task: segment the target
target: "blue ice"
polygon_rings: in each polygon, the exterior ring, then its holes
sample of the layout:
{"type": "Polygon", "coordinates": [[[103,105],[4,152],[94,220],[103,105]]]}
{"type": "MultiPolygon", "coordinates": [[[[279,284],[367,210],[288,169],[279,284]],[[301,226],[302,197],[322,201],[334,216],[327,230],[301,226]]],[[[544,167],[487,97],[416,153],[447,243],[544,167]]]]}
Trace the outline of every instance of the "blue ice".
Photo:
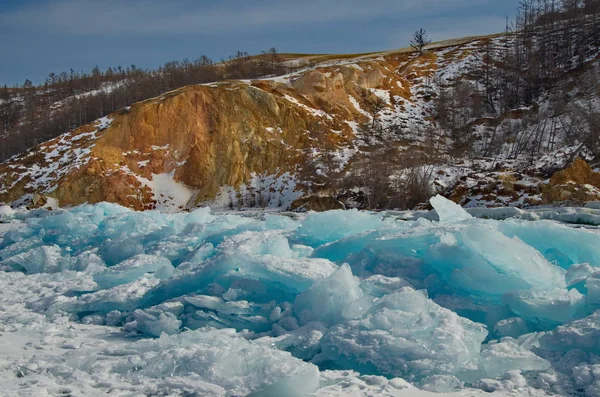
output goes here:
{"type": "MultiPolygon", "coordinates": [[[[9,230],[0,241],[0,269],[34,276],[74,272],[88,275],[92,281],[87,291],[59,291],[34,307],[47,315],[62,312],[86,322],[120,327],[129,332],[159,339],[168,346],[178,343],[207,346],[214,342],[234,356],[239,349],[264,356],[264,368],[269,372],[269,386],[260,380],[260,373],[245,369],[250,391],[280,392],[282,387],[306,381],[312,391],[320,369],[351,369],[365,374],[401,377],[436,391],[485,378],[501,378],[507,371],[540,372],[548,370],[552,354],[565,354],[572,349],[582,349],[599,354],[600,270],[600,235],[588,230],[569,227],[556,222],[509,219],[503,221],[476,219],[454,203],[439,197],[432,199],[439,221],[423,219],[405,221],[392,215],[340,210],[289,217],[284,215],[249,216],[213,214],[207,207],[188,213],[164,214],[157,211],[135,212],[113,204],[103,203],[53,211],[3,212],[2,220],[20,222],[20,227],[9,230]],[[277,366],[292,356],[299,358],[280,371],[277,366]],[[217,343],[205,335],[226,335],[217,343]],[[521,343],[533,334],[539,343],[521,343]]],[[[211,376],[192,356],[186,358],[193,372],[211,376]]],[[[226,374],[234,359],[210,357],[226,374]]],[[[139,345],[140,354],[157,347],[151,340],[139,345]]]]}

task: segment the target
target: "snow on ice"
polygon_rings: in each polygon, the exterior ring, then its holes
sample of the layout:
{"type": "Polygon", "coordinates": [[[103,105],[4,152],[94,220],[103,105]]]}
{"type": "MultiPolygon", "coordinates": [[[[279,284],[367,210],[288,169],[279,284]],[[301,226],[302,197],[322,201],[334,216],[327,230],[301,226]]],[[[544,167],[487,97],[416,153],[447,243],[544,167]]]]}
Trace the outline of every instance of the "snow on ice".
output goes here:
{"type": "Polygon", "coordinates": [[[0,395],[24,395],[289,396],[431,396],[442,391],[450,396],[517,395],[542,396],[550,394],[599,396],[600,386],[600,235],[594,231],[548,220],[504,219],[479,219],[439,196],[431,200],[437,214],[407,220],[407,216],[348,211],[286,215],[264,214],[215,214],[205,207],[188,213],[134,212],[114,204],[83,205],[69,209],[24,211],[0,207],[0,348],[0,395]]]}

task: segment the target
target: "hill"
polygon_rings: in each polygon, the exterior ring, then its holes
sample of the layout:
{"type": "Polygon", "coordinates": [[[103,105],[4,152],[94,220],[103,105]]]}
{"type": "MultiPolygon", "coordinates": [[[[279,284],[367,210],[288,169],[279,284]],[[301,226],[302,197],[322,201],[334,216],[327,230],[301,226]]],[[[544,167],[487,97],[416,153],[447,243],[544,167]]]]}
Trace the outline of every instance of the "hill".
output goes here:
{"type": "MultiPolygon", "coordinates": [[[[600,120],[598,64],[599,47],[592,22],[572,27],[570,15],[552,22],[556,32],[581,32],[587,39],[582,48],[568,49],[558,34],[544,34],[547,24],[539,16],[527,29],[497,35],[449,40],[429,45],[421,54],[411,48],[365,54],[335,55],[281,54],[273,71],[293,71],[286,74],[257,79],[242,79],[189,85],[128,106],[35,147],[0,164],[0,200],[13,205],[42,205],[52,198],[63,205],[109,201],[137,209],[181,210],[207,204],[223,208],[266,207],[284,209],[324,209],[356,207],[366,209],[413,208],[438,192],[465,206],[528,206],[568,201],[578,203],[600,199],[600,187],[594,168],[600,149],[596,120],[600,120]],[[577,159],[585,160],[577,166],[585,176],[563,179],[550,177],[577,159]],[[542,46],[556,43],[559,51],[550,56],[541,53],[542,46]]],[[[218,67],[227,68],[253,57],[236,57],[218,67]]]]}

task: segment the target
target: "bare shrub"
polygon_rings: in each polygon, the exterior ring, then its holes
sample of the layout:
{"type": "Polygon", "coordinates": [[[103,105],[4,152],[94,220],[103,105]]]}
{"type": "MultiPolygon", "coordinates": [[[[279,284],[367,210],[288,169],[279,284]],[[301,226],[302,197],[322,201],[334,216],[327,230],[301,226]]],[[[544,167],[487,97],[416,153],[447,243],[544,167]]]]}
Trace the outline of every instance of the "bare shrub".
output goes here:
{"type": "Polygon", "coordinates": [[[426,156],[422,152],[404,153],[398,153],[395,148],[388,148],[370,154],[354,163],[351,171],[345,179],[346,192],[352,189],[361,193],[358,197],[362,199],[361,208],[372,210],[397,209],[410,209],[430,198],[432,194],[430,182],[433,167],[426,165],[426,156]]]}

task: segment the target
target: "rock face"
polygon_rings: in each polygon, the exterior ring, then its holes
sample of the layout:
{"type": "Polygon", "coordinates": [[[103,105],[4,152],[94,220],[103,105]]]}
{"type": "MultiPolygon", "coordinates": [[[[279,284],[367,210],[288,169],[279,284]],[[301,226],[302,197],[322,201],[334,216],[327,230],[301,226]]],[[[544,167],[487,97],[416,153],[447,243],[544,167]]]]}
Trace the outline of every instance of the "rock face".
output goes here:
{"type": "Polygon", "coordinates": [[[293,76],[286,82],[263,80],[248,82],[229,82],[185,87],[156,98],[142,102],[38,146],[21,156],[0,164],[0,202],[34,205],[32,198],[42,195],[57,199],[62,206],[105,201],[118,203],[138,210],[153,208],[162,201],[173,200],[178,208],[190,207],[214,199],[224,185],[236,188],[250,181],[254,175],[279,175],[289,173],[297,178],[306,166],[309,151],[318,153],[327,147],[348,147],[356,137],[350,122],[369,122],[368,117],[353,104],[361,101],[358,91],[360,87],[383,88],[385,69],[390,85],[393,77],[391,71],[397,59],[386,61],[369,61],[364,65],[365,71],[346,66],[317,69],[293,76]]]}
{"type": "Polygon", "coordinates": [[[550,179],[548,185],[543,188],[543,199],[545,203],[549,204],[566,201],[576,203],[582,203],[600,200],[600,173],[594,172],[587,162],[578,157],[574,161],[569,167],[561,171],[555,173],[550,179]]]}

